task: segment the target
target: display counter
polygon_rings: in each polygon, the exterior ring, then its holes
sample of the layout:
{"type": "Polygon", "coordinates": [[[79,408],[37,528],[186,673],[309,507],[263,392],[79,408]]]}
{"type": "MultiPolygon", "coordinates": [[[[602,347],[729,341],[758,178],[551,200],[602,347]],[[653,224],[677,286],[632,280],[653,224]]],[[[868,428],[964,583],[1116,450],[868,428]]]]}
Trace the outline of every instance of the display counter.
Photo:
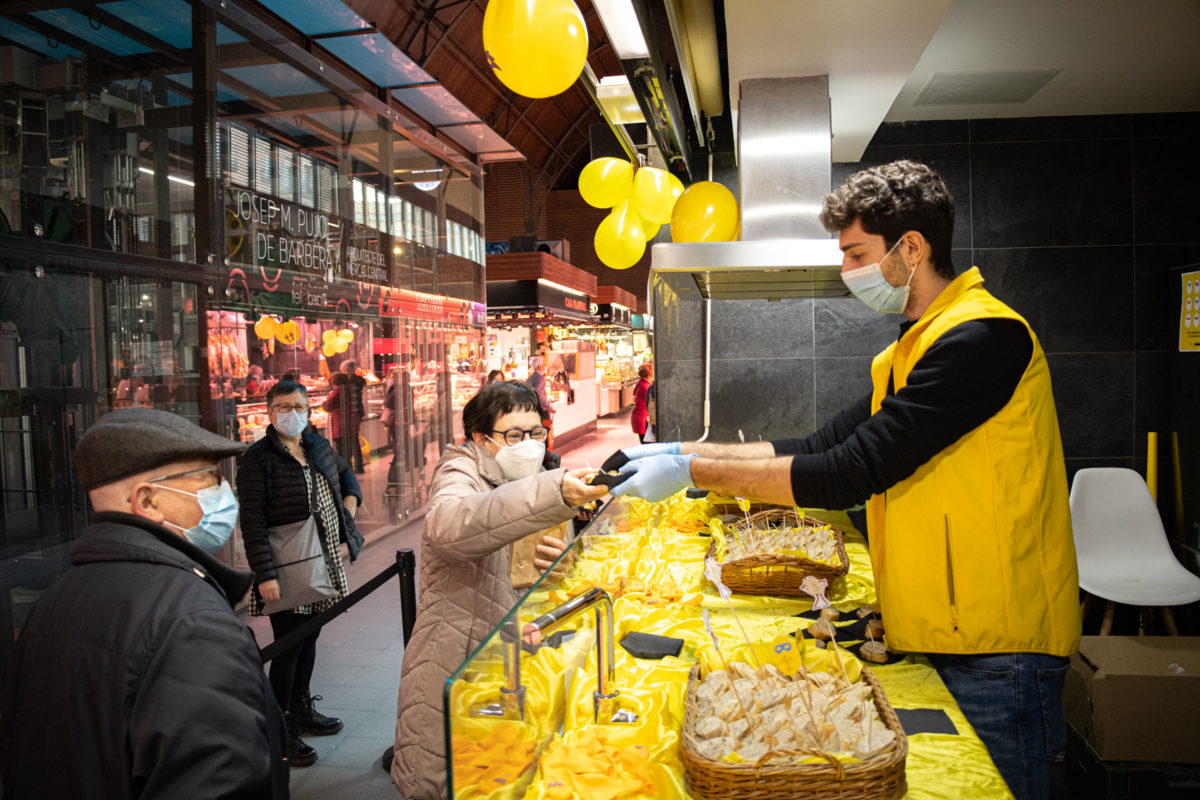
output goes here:
{"type": "MultiPolygon", "coordinates": [[[[710,665],[713,651],[706,616],[723,658],[736,653],[747,638],[776,652],[795,644],[805,663],[838,652],[853,667],[858,664],[846,650],[817,650],[797,633],[815,622],[796,615],[812,611],[812,598],[735,595],[724,601],[704,575],[709,520],[722,512],[707,502],[678,496],[660,504],[621,498],[607,504],[550,571],[525,593],[446,684],[443,698],[449,798],[705,798],[729,797],[686,782],[681,750],[689,674],[698,660],[710,665]],[[677,657],[634,658],[621,643],[632,632],[656,634],[684,641],[677,657]]],[[[987,753],[927,659],[912,654],[890,665],[869,665],[893,708],[943,711],[957,733],[903,732],[896,743],[907,742],[907,797],[964,800],[1012,797],[987,753]]],[[[845,612],[876,601],[867,546],[843,512],[808,512],[843,529],[850,572],[831,581],[826,596],[845,612]]],[[[817,759],[829,782],[842,773],[817,759]]]]}
{"type": "Polygon", "coordinates": [[[554,410],[553,427],[555,442],[561,442],[573,438],[595,428],[597,415],[595,379],[582,379],[571,383],[575,402],[571,402],[566,391],[555,388],[555,384],[547,382],[547,394],[554,410]]]}
{"type": "Polygon", "coordinates": [[[604,416],[618,412],[633,403],[633,390],[636,385],[637,377],[629,380],[615,382],[607,380],[600,381],[598,385],[598,399],[599,415],[604,416]]]}

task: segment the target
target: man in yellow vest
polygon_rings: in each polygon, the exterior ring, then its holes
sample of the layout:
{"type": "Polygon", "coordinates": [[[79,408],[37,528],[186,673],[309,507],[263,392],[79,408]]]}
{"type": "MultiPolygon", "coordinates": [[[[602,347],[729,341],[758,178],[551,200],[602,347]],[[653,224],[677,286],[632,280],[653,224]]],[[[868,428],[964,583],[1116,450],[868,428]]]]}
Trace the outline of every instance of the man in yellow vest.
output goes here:
{"type": "Polygon", "coordinates": [[[872,391],[806,438],[745,444],[657,443],[617,452],[605,465],[633,476],[611,492],[658,500],[691,486],[783,505],[842,508],[865,502],[878,599],[891,649],[928,654],[1018,799],[1049,796],[1050,766],[1066,749],[1060,695],[1069,655],[1077,649],[1080,633],[1077,575],[1061,441],[1045,354],[1025,320],[985,290],[977,267],[956,276],[950,259],[955,205],[940,175],[921,163],[900,161],[858,172],[824,201],[821,222],[840,237],[843,279],[854,294],[876,311],[905,314],[899,338],[872,361],[872,391]]]}

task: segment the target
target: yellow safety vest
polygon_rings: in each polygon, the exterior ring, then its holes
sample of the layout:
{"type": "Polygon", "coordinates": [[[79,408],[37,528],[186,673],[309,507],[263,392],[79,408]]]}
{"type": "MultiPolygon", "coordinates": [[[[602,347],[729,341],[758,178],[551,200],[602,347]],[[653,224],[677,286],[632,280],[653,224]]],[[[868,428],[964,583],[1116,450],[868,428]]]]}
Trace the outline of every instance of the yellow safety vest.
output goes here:
{"type": "Polygon", "coordinates": [[[874,358],[872,413],[879,411],[891,378],[897,392],[905,387],[910,371],[927,349],[951,328],[971,319],[1010,318],[1025,324],[1033,343],[1033,355],[1011,399],[997,414],[919,467],[913,475],[867,501],[868,529],[878,598],[889,645],[896,650],[961,654],[1024,652],[1066,655],[1076,651],[1080,638],[1078,580],[1061,440],[1045,353],[1025,320],[985,290],[977,267],[954,279],[898,341],[874,358]]]}

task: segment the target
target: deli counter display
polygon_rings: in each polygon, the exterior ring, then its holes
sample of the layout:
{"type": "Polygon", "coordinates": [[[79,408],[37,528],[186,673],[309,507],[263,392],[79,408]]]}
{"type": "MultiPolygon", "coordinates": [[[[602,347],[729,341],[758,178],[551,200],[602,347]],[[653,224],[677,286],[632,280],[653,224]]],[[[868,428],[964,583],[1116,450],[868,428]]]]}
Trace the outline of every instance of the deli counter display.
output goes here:
{"type": "Polygon", "coordinates": [[[863,664],[850,641],[870,629],[863,609],[879,619],[867,545],[844,512],[810,510],[807,514],[833,524],[843,537],[845,574],[830,580],[824,594],[841,615],[830,642],[811,637],[807,629],[837,615],[813,610],[813,597],[719,592],[704,568],[727,556],[725,533],[745,516],[732,498],[690,499],[681,494],[660,503],[620,497],[606,504],[557,561],[516,602],[445,684],[443,698],[446,798],[720,798],[746,795],[765,798],[903,797],[979,799],[1011,796],[990,758],[927,658],[894,653],[885,663],[863,664]],[[925,731],[913,717],[906,732],[893,708],[928,708],[958,731],[951,746],[944,735],[908,736],[925,731]],[[844,696],[855,704],[836,711],[844,696]]]}

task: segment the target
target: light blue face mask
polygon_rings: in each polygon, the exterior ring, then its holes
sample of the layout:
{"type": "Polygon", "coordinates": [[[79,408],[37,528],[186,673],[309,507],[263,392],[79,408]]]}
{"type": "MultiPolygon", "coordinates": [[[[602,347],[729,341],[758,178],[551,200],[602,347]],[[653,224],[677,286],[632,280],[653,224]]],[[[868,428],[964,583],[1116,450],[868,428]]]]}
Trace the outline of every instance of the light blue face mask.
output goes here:
{"type": "Polygon", "coordinates": [[[910,287],[915,270],[914,266],[906,283],[901,286],[894,286],[888,282],[881,269],[881,263],[886,260],[900,243],[902,238],[887,252],[881,261],[852,270],[840,273],[843,281],[854,295],[869,307],[881,313],[902,313],[909,299],[910,287]]]}
{"type": "Polygon", "coordinates": [[[277,413],[274,427],[279,433],[288,438],[293,438],[299,436],[306,428],[308,424],[308,412],[291,411],[284,413],[283,412],[277,413]]]}
{"type": "Polygon", "coordinates": [[[205,488],[193,493],[167,486],[158,485],[154,487],[196,497],[204,516],[196,526],[186,529],[165,520],[163,524],[179,530],[184,537],[205,552],[214,553],[229,540],[234,530],[239,510],[237,500],[230,484],[223,479],[219,485],[205,488]]]}

